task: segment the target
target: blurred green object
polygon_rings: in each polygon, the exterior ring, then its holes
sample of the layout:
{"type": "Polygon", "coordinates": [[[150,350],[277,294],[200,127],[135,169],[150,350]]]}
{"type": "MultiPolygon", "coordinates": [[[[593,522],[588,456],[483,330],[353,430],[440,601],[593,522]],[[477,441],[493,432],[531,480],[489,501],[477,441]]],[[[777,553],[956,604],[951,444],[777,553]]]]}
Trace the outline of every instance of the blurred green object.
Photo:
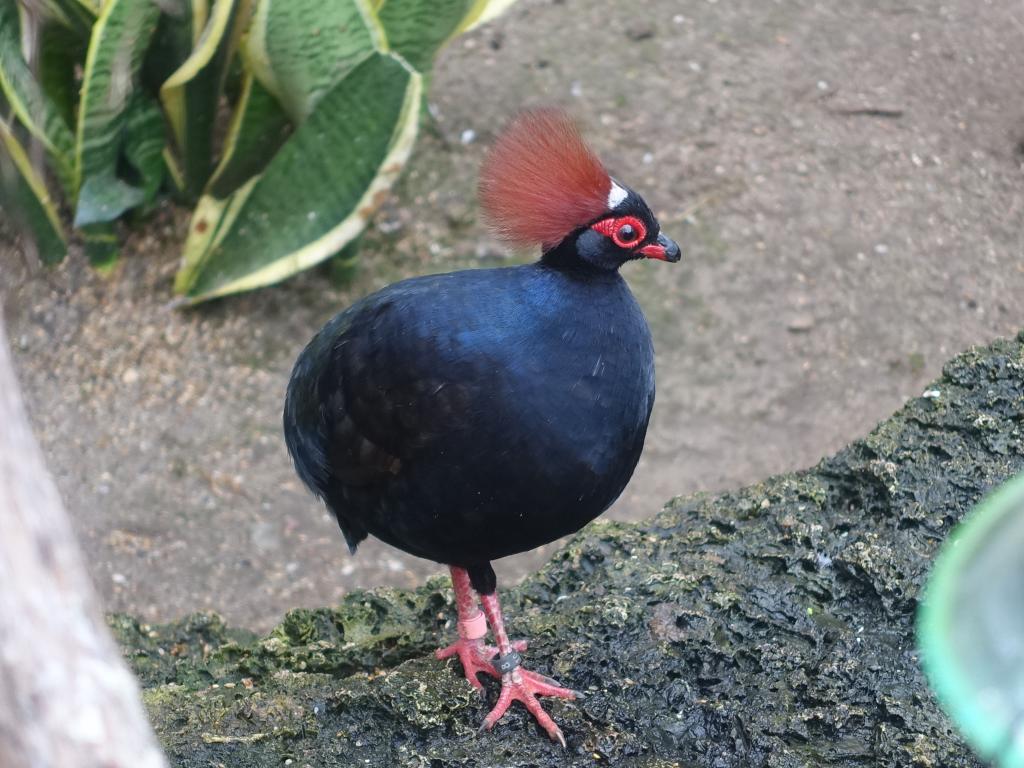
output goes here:
{"type": "Polygon", "coordinates": [[[939,554],[919,612],[918,633],[925,672],[943,704],[974,749],[985,759],[1003,768],[1024,768],[1024,475],[1018,476],[985,498],[953,532],[939,554]]]}
{"type": "Polygon", "coordinates": [[[35,233],[34,243],[41,261],[46,264],[58,263],[66,253],[65,236],[58,213],[49,196],[43,180],[35,172],[27,154],[8,124],[0,118],[0,145],[4,149],[0,154],[0,209],[7,214],[15,225],[28,229],[35,233]]]}
{"type": "Polygon", "coordinates": [[[65,249],[58,201],[64,197],[93,266],[106,271],[117,262],[117,220],[129,212],[150,209],[162,189],[195,206],[175,289],[188,304],[277,282],[329,258],[360,235],[404,167],[414,145],[423,108],[425,78],[438,51],[454,37],[502,13],[513,0],[0,0],[0,117],[7,127],[0,148],[6,199],[48,263],[61,259],[65,249]],[[50,174],[30,163],[33,145],[44,149],[50,174]]]}

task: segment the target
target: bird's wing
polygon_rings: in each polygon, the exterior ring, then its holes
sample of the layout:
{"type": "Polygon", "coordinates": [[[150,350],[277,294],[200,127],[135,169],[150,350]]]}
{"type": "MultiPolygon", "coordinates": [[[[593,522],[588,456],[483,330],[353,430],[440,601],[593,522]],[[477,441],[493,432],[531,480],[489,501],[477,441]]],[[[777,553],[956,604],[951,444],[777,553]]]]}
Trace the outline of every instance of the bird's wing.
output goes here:
{"type": "Polygon", "coordinates": [[[398,283],[364,299],[330,321],[299,356],[289,384],[284,416],[285,437],[298,473],[306,485],[329,504],[353,548],[366,534],[366,528],[380,511],[379,504],[403,482],[412,480],[418,455],[452,455],[492,441],[501,426],[499,401],[507,398],[507,360],[494,359],[490,350],[508,348],[509,323],[495,323],[495,316],[510,315],[516,300],[503,280],[501,291],[495,292],[489,281],[438,275],[398,283]]]}
{"type": "Polygon", "coordinates": [[[365,522],[377,501],[420,451],[431,450],[453,434],[473,428],[473,408],[480,405],[479,389],[486,386],[492,374],[475,370],[481,361],[480,355],[460,355],[446,324],[434,325],[436,318],[424,320],[414,308],[394,297],[377,295],[369,302],[357,304],[331,321],[300,355],[290,382],[284,416],[285,437],[298,473],[308,487],[325,501],[335,514],[352,550],[366,534],[365,522]]]}
{"type": "Polygon", "coordinates": [[[329,338],[329,347],[318,351],[325,363],[314,374],[315,390],[308,393],[308,400],[317,406],[307,409],[305,420],[316,422],[319,473],[314,484],[323,496],[328,492],[327,484],[352,488],[380,485],[401,473],[402,465],[447,436],[472,428],[474,403],[479,408],[478,390],[487,385],[488,372],[481,373],[479,356],[460,355],[447,329],[417,322],[414,312],[397,300],[381,300],[363,306],[342,321],[329,338]]]}

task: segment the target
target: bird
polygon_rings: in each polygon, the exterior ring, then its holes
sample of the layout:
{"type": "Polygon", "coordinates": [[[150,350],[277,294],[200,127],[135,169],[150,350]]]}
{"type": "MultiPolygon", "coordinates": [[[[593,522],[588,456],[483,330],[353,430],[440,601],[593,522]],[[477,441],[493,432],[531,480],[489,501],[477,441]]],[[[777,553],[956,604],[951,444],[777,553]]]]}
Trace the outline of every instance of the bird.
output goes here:
{"type": "Polygon", "coordinates": [[[485,694],[479,673],[501,678],[500,695],[481,726],[490,731],[515,700],[524,705],[550,737],[565,746],[564,734],[536,697],[573,698],[579,694],[522,665],[526,642],[509,640],[497,593],[492,561],[538,547],[577,531],[610,507],[628,484],[641,454],[655,396],[654,349],[646,318],[619,271],[626,262],[643,259],[679,262],[681,248],[661,231],[656,217],[639,194],[610,175],[567,112],[547,106],[520,112],[492,144],[481,165],[478,190],[481,215],[499,240],[515,249],[540,249],[539,260],[514,266],[469,269],[402,280],[362,298],[330,319],[297,357],[287,388],[283,416],[285,442],[299,478],[334,514],[352,554],[368,534],[407,553],[449,566],[457,610],[457,640],[435,653],[441,659],[458,656],[467,682],[485,694]],[[484,642],[489,628],[495,644],[484,642]]]}

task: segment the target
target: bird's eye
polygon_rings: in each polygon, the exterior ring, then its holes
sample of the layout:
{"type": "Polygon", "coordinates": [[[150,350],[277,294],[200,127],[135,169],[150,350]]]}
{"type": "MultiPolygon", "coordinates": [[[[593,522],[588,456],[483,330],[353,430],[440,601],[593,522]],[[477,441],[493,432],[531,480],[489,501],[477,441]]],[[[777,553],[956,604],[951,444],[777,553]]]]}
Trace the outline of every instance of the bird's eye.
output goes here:
{"type": "Polygon", "coordinates": [[[628,249],[636,246],[645,238],[647,230],[643,222],[635,216],[623,216],[604,219],[592,225],[593,229],[608,237],[620,248],[628,249]]]}

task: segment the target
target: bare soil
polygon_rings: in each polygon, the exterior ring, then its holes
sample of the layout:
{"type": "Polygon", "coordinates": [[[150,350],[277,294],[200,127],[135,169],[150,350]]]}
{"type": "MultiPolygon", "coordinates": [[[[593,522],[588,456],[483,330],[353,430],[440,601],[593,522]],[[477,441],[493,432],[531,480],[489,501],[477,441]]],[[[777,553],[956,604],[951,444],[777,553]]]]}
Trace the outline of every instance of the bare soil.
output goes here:
{"type": "MultiPolygon", "coordinates": [[[[649,516],[673,495],[724,488],[812,464],[869,428],[919,391],[953,352],[1024,327],[1024,6],[1016,2],[860,0],[856,2],[703,0],[620,3],[579,0],[521,0],[506,16],[458,41],[440,57],[431,90],[432,120],[425,123],[412,165],[367,238],[355,278],[342,284],[331,267],[314,270],[281,286],[184,312],[166,307],[188,213],[169,206],[128,230],[122,263],[109,279],[92,274],[78,251],[55,271],[30,265],[8,231],[0,255],[4,309],[31,416],[109,608],[166,620],[199,608],[217,609],[234,623],[265,629],[291,607],[332,604],[353,587],[415,584],[438,568],[370,541],[351,559],[329,515],[306,494],[293,474],[280,436],[279,415],[287,375],[298,350],[327,318],[357,297],[403,276],[510,262],[475,219],[475,171],[490,138],[521,105],[557,102],[572,110],[615,175],[644,194],[685,253],[682,264],[628,264],[627,275],[655,330],[659,393],[645,456],[630,486],[609,514],[623,520],[649,516]]],[[[534,568],[554,550],[552,546],[499,564],[505,583],[534,568]]]]}

